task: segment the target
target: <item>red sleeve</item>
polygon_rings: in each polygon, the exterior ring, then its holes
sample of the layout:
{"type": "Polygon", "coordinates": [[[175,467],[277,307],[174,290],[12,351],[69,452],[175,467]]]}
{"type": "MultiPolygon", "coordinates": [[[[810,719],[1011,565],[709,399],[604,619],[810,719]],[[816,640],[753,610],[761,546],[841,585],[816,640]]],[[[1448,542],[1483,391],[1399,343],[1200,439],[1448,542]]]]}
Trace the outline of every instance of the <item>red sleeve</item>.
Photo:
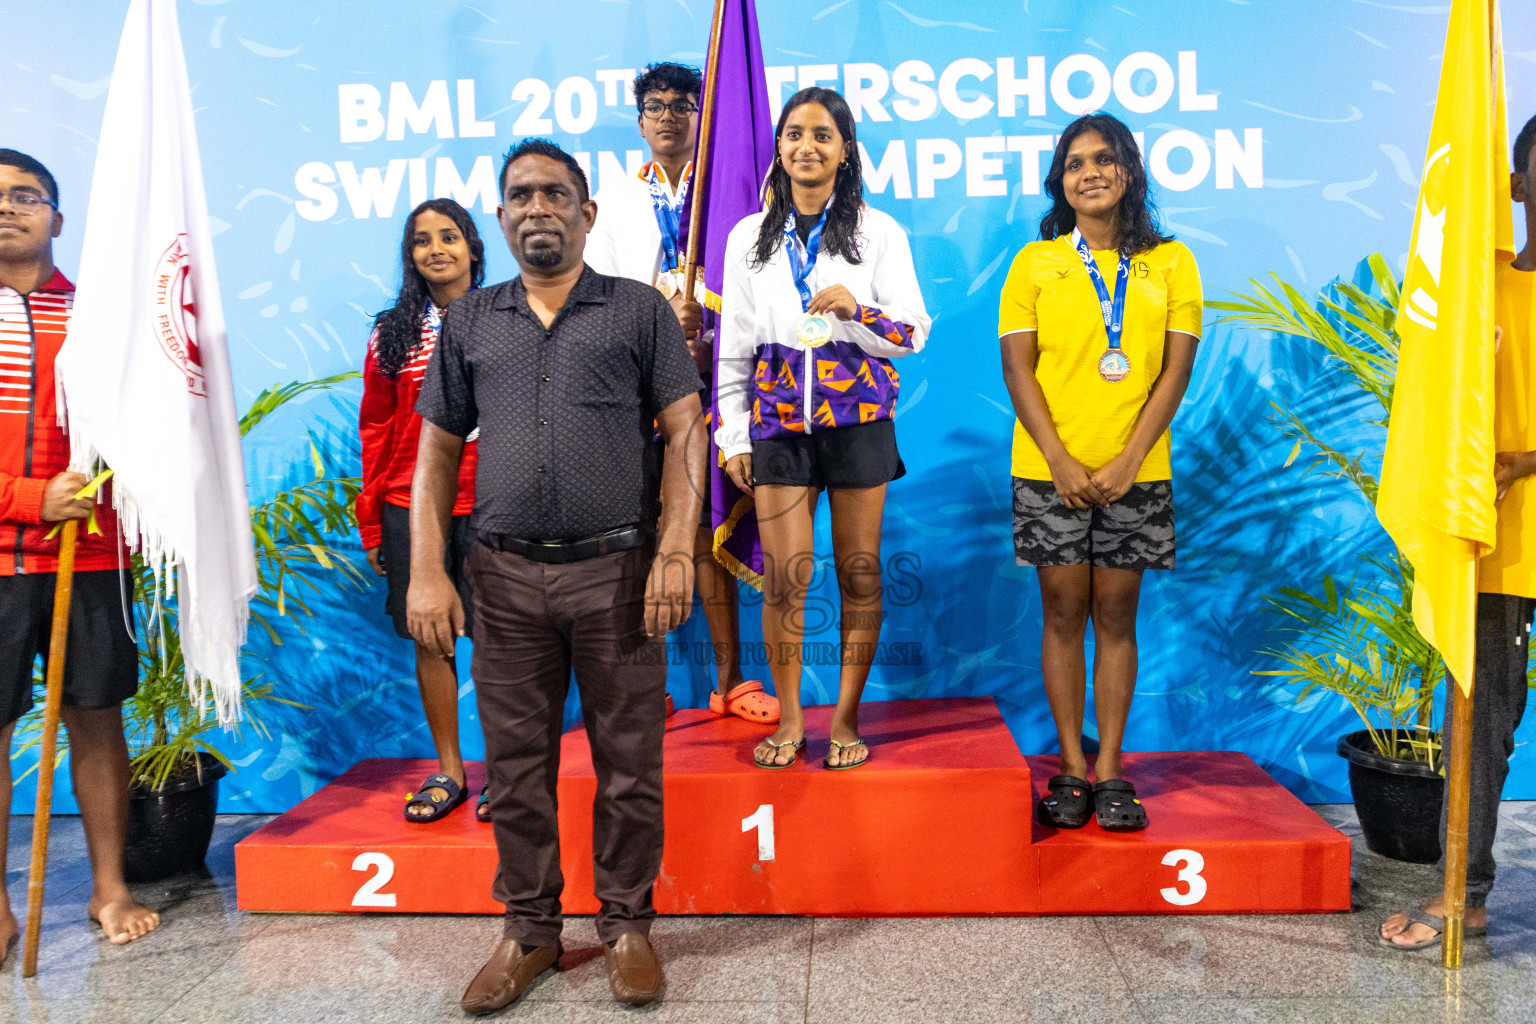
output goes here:
{"type": "Polygon", "coordinates": [[[0,472],[0,521],[6,521],[33,524],[41,523],[42,504],[47,481],[43,479],[11,475],[0,472]]]}
{"type": "Polygon", "coordinates": [[[366,549],[379,546],[381,542],[381,520],[387,468],[392,454],[397,403],[396,383],[378,368],[375,356],[376,333],[370,339],[363,375],[364,389],[359,415],[362,456],[362,489],[357,499],[356,509],[362,546],[366,549]]]}

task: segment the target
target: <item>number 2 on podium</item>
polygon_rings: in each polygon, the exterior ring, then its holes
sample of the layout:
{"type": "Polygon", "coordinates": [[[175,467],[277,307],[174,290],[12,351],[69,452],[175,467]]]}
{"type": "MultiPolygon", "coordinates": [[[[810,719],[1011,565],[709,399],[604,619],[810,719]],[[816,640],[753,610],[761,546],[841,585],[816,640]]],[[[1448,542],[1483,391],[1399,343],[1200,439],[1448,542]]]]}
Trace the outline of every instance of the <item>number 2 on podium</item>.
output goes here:
{"type": "Polygon", "coordinates": [[[741,821],[741,831],[745,833],[756,828],[758,835],[758,861],[771,862],[775,860],[775,843],[773,806],[769,804],[761,804],[755,812],[741,821]]]}
{"type": "Polygon", "coordinates": [[[368,852],[357,855],[351,866],[353,871],[365,871],[376,868],[376,873],[358,889],[352,901],[353,907],[387,907],[392,908],[396,906],[396,896],[378,891],[392,879],[395,867],[391,857],[379,852],[368,852]]]}

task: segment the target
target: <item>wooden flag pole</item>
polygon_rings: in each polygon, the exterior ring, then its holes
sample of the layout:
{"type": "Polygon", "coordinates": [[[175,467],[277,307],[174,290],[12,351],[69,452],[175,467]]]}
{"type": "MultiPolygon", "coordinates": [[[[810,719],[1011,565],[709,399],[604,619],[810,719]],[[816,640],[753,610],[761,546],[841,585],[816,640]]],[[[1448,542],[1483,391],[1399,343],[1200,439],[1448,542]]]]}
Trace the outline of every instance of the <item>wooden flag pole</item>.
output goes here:
{"type": "Polygon", "coordinates": [[[697,248],[703,213],[704,183],[708,168],[709,147],[713,124],[725,0],[715,0],[713,18],[705,72],[704,92],[701,99],[700,120],[695,158],[690,185],[690,217],[689,230],[683,266],[683,287],[686,299],[695,300],[695,280],[698,267],[697,248]]]}
{"type": "Polygon", "coordinates": [[[46,679],[46,692],[39,761],[22,973],[24,978],[35,977],[37,970],[48,847],[56,745],[62,695],[76,547],[79,521],[72,519],[64,522],[59,551],[46,679]]]}
{"type": "Polygon", "coordinates": [[[1445,857],[1442,957],[1443,966],[1450,969],[1461,969],[1464,929],[1473,711],[1473,695],[1463,695],[1461,687],[1448,676],[1450,711],[1451,758],[1447,764],[1447,835],[1445,857]]]}
{"type": "MultiPolygon", "coordinates": [[[[1442,964],[1446,969],[1459,970],[1463,963],[1470,780],[1475,670],[1476,639],[1474,634],[1474,659],[1465,695],[1454,680],[1450,680],[1448,723],[1453,744],[1450,759],[1447,764],[1447,809],[1442,946],[1442,964]]],[[[1497,0],[1487,0],[1492,86],[1495,96],[1501,85],[1501,46],[1497,0]]],[[[1490,121],[1495,112],[1496,104],[1490,104],[1490,121]]]]}
{"type": "MultiPolygon", "coordinates": [[[[1448,722],[1452,739],[1451,757],[1447,765],[1447,809],[1442,946],[1442,964],[1446,969],[1459,970],[1463,964],[1463,955],[1471,759],[1476,643],[1474,634],[1474,659],[1465,695],[1455,681],[1448,678],[1450,688],[1448,722]]],[[[1494,90],[1498,90],[1501,61],[1497,0],[1487,0],[1490,58],[1494,90]]]]}

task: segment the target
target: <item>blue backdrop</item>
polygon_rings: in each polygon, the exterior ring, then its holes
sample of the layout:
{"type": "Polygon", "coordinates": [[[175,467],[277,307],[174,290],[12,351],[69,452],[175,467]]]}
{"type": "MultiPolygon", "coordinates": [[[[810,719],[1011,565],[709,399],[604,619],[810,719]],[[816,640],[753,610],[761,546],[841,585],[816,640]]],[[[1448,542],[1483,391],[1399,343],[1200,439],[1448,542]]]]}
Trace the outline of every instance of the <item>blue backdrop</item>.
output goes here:
{"type": "MultiPolygon", "coordinates": [[[[869,199],[908,228],[935,329],[925,352],[904,362],[898,433],[909,475],[890,490],[884,546],[904,560],[889,595],[885,641],[904,645],[899,662],[876,667],[866,699],[994,694],[1026,752],[1055,746],[1038,670],[1039,598],[1033,572],[1012,565],[1008,479],[1010,413],[996,344],[996,299],[1010,255],[1035,235],[1051,138],[1078,112],[1103,106],[1143,133],[1166,226],[1196,253],[1210,298],[1272,270],[1314,292],[1376,250],[1403,269],[1449,5],[1369,0],[1208,0],[1189,2],[774,0],[758,10],[772,96],[818,81],[844,90],[859,111],[869,199]]],[[[493,220],[497,155],[523,134],[549,135],[587,160],[598,183],[644,158],[625,84],[648,60],[702,61],[711,16],[708,0],[571,0],[558,6],[479,0],[473,5],[392,0],[323,5],[295,0],[190,0],[181,10],[238,393],[361,367],[370,318],[395,290],[401,218],[420,197],[450,193],[475,210],[488,241],[490,281],[515,272],[493,220]]],[[[1270,402],[1300,404],[1329,438],[1380,453],[1380,434],[1354,426],[1363,410],[1301,342],[1217,327],[1202,344],[1193,383],[1173,430],[1181,557],[1176,573],[1149,575],[1141,610],[1141,676],[1128,745],[1134,749],[1242,749],[1305,800],[1347,800],[1344,768],[1332,747],[1353,716],[1327,697],[1300,705],[1256,675],[1277,623],[1258,603],[1261,592],[1357,571],[1359,551],[1384,548],[1384,535],[1348,485],[1302,474],[1270,419],[1270,402]]],[[[392,636],[379,587],[335,596],[310,634],[272,652],[268,673],[311,712],[265,712],[272,739],[246,735],[228,747],[240,770],[223,787],[225,811],[284,810],[363,756],[430,754],[406,643],[392,636]]],[[[0,67],[0,144],[37,155],[58,175],[67,222],[56,258],[74,273],[100,121],[127,0],[25,5],[31,48],[10,48],[0,67]]],[[[272,419],[247,441],[252,499],[308,473],[308,429],[328,440],[338,460],[356,466],[355,387],[272,419]]],[[[1536,111],[1536,4],[1503,5],[1513,126],[1536,111]]],[[[703,703],[714,672],[691,654],[671,669],[670,688],[682,706],[703,703]]],[[[1507,795],[1536,796],[1536,767],[1522,746],[1507,795]]],[[[831,700],[836,670],[823,663],[807,672],[807,700],[831,700]]],[[[461,691],[467,757],[483,753],[468,681],[461,691]]],[[[831,610],[836,592],[824,575],[811,600],[831,610]]],[[[689,646],[707,638],[698,614],[680,633],[689,646]]],[[[33,806],[30,779],[15,794],[18,811],[33,806]]],[[[749,605],[744,637],[761,638],[749,605]]]]}

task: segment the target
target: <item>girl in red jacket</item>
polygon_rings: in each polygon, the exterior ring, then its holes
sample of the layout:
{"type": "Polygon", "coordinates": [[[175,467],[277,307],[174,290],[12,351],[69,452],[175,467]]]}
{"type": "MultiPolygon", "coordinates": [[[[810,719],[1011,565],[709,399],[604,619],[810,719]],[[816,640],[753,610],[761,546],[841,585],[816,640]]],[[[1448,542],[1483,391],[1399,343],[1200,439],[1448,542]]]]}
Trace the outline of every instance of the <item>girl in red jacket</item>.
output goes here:
{"type": "MultiPolygon", "coordinates": [[[[373,571],[388,580],[386,607],[399,637],[410,638],[405,615],[410,563],[409,505],[421,420],[414,409],[421,382],[437,340],[443,312],[451,302],[484,281],[484,247],[469,213],[453,199],[434,199],[421,203],[408,218],[401,245],[402,285],[395,305],[377,315],[364,368],[364,391],[359,420],[362,444],[363,488],[355,505],[362,543],[373,571]]],[[[405,820],[420,823],[437,821],[466,800],[465,777],[458,739],[458,682],[455,664],[416,646],[416,674],[427,721],[438,756],[438,772],[428,777],[405,804],[405,820]]],[[[460,591],[467,620],[472,606],[461,560],[473,538],[468,523],[474,500],[476,448],[472,434],[464,448],[446,557],[448,572],[460,591]]],[[[489,820],[486,792],[482,791],[476,812],[481,821],[489,820]]]]}

